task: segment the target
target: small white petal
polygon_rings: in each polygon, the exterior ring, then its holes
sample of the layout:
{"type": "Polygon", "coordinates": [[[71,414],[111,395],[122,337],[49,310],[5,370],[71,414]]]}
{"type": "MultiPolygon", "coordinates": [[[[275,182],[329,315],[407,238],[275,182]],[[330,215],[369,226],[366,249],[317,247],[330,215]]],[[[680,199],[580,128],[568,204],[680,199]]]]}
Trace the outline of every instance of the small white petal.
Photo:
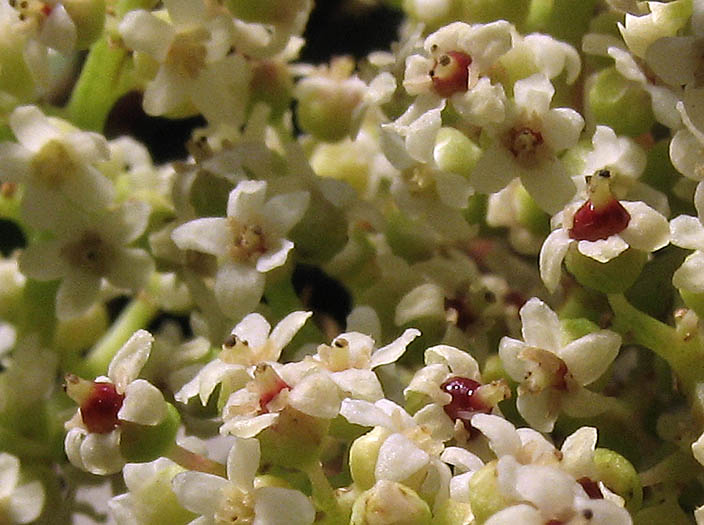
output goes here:
{"type": "Polygon", "coordinates": [[[78,317],[85,313],[94,303],[97,300],[101,282],[101,277],[72,269],[64,276],[58,291],[56,301],[56,313],[59,320],[66,320],[78,317]]]}
{"type": "Polygon", "coordinates": [[[526,525],[544,525],[545,521],[538,510],[531,506],[526,504],[519,504],[501,510],[493,515],[485,522],[485,525],[513,525],[517,524],[526,525]]]}
{"type": "Polygon", "coordinates": [[[270,228],[282,235],[287,234],[303,217],[308,207],[310,199],[310,194],[306,191],[278,195],[274,196],[264,204],[262,214],[270,228]]]}
{"type": "Polygon", "coordinates": [[[44,144],[51,140],[60,140],[61,136],[59,131],[41,111],[37,106],[20,106],[13,111],[9,119],[10,126],[15,136],[22,146],[33,152],[38,152],[44,144]]]}
{"type": "Polygon", "coordinates": [[[87,434],[80,445],[80,455],[86,471],[98,475],[103,475],[112,474],[120,471],[125,466],[125,461],[121,456],[119,447],[120,435],[120,429],[118,428],[109,433],[102,434],[92,433],[87,434]]]}
{"type": "Polygon", "coordinates": [[[514,381],[524,381],[526,372],[526,364],[524,360],[519,358],[519,355],[528,345],[522,341],[504,336],[500,341],[499,346],[499,355],[504,369],[514,381]]]}
{"type": "Polygon", "coordinates": [[[127,385],[125,392],[125,397],[123,404],[118,413],[118,418],[122,420],[128,421],[142,425],[148,425],[152,426],[161,423],[167,415],[167,409],[166,402],[161,391],[147,381],[142,379],[136,379],[127,385]]]}
{"type": "Polygon", "coordinates": [[[630,246],[636,249],[648,252],[652,252],[664,247],[670,242],[670,229],[666,218],[646,204],[642,202],[635,202],[623,201],[623,206],[627,210],[631,217],[630,221],[627,227],[620,235],[630,246]]]}
{"type": "Polygon", "coordinates": [[[20,524],[29,523],[38,518],[43,509],[45,497],[45,492],[42,484],[38,481],[34,481],[16,488],[13,492],[9,500],[6,510],[9,516],[10,522],[20,524]]]}
{"type": "Polygon", "coordinates": [[[704,293],[704,253],[700,251],[696,251],[685,259],[682,265],[674,272],[672,280],[673,285],[678,288],[695,293],[704,293]]]}
{"type": "Polygon", "coordinates": [[[236,438],[227,457],[227,466],[228,480],[240,488],[248,490],[252,489],[255,476],[259,468],[260,456],[261,455],[259,441],[255,438],[236,438]]]}
{"type": "Polygon", "coordinates": [[[336,417],[339,412],[341,399],[335,384],[326,373],[315,373],[306,377],[293,388],[289,393],[289,404],[298,410],[314,417],[329,419],[336,417]]]}
{"type": "Polygon", "coordinates": [[[680,247],[689,249],[704,250],[704,227],[698,218],[685,215],[680,215],[670,221],[670,230],[673,244],[680,247]]]}
{"type": "Polygon", "coordinates": [[[266,281],[265,275],[248,265],[240,263],[229,263],[219,268],[216,275],[214,292],[218,305],[226,316],[233,318],[237,318],[255,309],[263,294],[266,281]]]}
{"type": "Polygon", "coordinates": [[[474,358],[467,352],[448,345],[437,345],[426,349],[424,356],[426,365],[441,364],[449,368],[453,374],[467,378],[476,380],[480,379],[479,365],[474,358]]]}
{"type": "Polygon", "coordinates": [[[381,408],[377,405],[367,401],[348,399],[343,399],[339,413],[351,423],[369,427],[380,426],[389,428],[393,428],[393,423],[391,417],[381,408]]]}
{"type": "Polygon", "coordinates": [[[510,422],[499,416],[487,414],[475,414],[471,420],[472,426],[480,430],[488,439],[490,447],[497,457],[508,455],[516,456],[519,452],[521,448],[521,442],[514,426],[510,422]]]}
{"type": "Polygon", "coordinates": [[[540,272],[541,278],[550,292],[554,292],[557,288],[559,284],[561,275],[562,263],[572,242],[566,229],[559,228],[548,235],[541,248],[539,259],[540,272]]]}
{"type": "Polygon", "coordinates": [[[570,475],[556,468],[536,465],[525,465],[518,468],[516,479],[516,490],[521,496],[541,510],[546,519],[562,514],[567,510],[572,508],[575,481],[570,475]]]}
{"type": "Polygon", "coordinates": [[[597,430],[593,427],[581,427],[565,439],[561,448],[562,455],[561,466],[568,472],[578,479],[583,476],[589,477],[593,475],[594,465],[593,456],[597,441],[597,430]]]}
{"type": "Polygon", "coordinates": [[[113,358],[108,368],[108,377],[116,386],[119,392],[124,392],[128,384],[136,379],[147,360],[150,354],[152,344],[154,340],[153,336],[146,330],[140,329],[134,333],[113,358]]]}
{"type": "Polygon", "coordinates": [[[18,458],[8,453],[2,452],[0,455],[0,498],[4,499],[11,494],[17,485],[19,480],[20,466],[20,462],[18,458]]]}
{"type": "Polygon", "coordinates": [[[172,489],[181,504],[187,509],[197,514],[206,515],[214,515],[222,498],[222,489],[229,483],[226,479],[210,474],[194,471],[188,471],[177,474],[172,480],[172,489]]]}
{"type": "Polygon", "coordinates": [[[220,429],[220,434],[230,434],[242,438],[250,438],[254,437],[267,428],[273,425],[279,417],[279,413],[266,413],[254,417],[250,417],[239,419],[233,419],[225,422],[220,429]]]}
{"type": "Polygon", "coordinates": [[[552,159],[542,163],[537,169],[523,170],[519,172],[522,185],[541,209],[552,215],[561,210],[573,197],[576,191],[576,187],[561,161],[557,159],[552,159]]]}
{"type": "Polygon", "coordinates": [[[561,407],[560,394],[550,388],[535,394],[529,392],[519,395],[517,401],[517,408],[520,414],[526,421],[531,426],[535,429],[542,432],[551,432],[557,419],[561,407]]]}
{"type": "Polygon", "coordinates": [[[580,253],[601,263],[605,263],[616,257],[629,248],[628,243],[618,235],[612,235],[606,239],[601,239],[593,241],[582,240],[578,242],[577,246],[580,253]]]}
{"type": "Polygon", "coordinates": [[[609,330],[600,330],[600,331],[588,334],[571,342],[558,351],[558,355],[567,365],[569,372],[580,385],[588,385],[597,380],[607,369],[617,356],[621,346],[621,336],[609,330]]]}
{"type": "Polygon", "coordinates": [[[269,246],[267,251],[258,257],[256,263],[256,269],[258,272],[265,273],[275,268],[282,266],[286,261],[288,254],[294,247],[294,243],[286,239],[277,239],[269,246]]]}
{"type": "Polygon", "coordinates": [[[402,481],[409,477],[428,464],[430,458],[428,454],[419,448],[409,439],[403,435],[396,433],[388,437],[382,444],[379,450],[375,471],[375,479],[379,480],[402,481]]]}
{"type": "Polygon", "coordinates": [[[288,344],[303,326],[307,320],[312,316],[312,312],[297,311],[288,315],[278,323],[272,331],[269,340],[274,350],[275,357],[271,360],[276,360],[280,355],[281,350],[288,344]]]}
{"type": "Polygon", "coordinates": [[[247,180],[239,183],[236,188],[231,191],[228,198],[227,212],[227,216],[236,218],[240,222],[247,224],[255,222],[257,218],[262,212],[265,201],[267,186],[266,181],[253,181],[247,180]]]}
{"type": "Polygon", "coordinates": [[[230,231],[227,224],[227,220],[223,218],[201,218],[183,224],[174,229],[171,236],[174,242],[180,249],[184,250],[188,249],[221,257],[227,255],[227,249],[230,244],[230,231]]]}
{"type": "Polygon", "coordinates": [[[164,63],[175,34],[173,27],[167,22],[144,10],[133,10],[126,14],[119,26],[119,31],[126,45],[130,48],[150,55],[155,58],[158,63],[164,63]]]}
{"type": "Polygon", "coordinates": [[[556,313],[550,309],[548,305],[536,297],[533,297],[523,305],[519,312],[522,323],[522,333],[525,344],[557,353],[561,345],[561,329],[559,320],[556,313]]]}
{"type": "Polygon", "coordinates": [[[309,499],[302,493],[296,490],[277,487],[264,487],[256,491],[255,500],[255,517],[253,525],[311,525],[315,518],[315,509],[309,499]]]}
{"type": "Polygon", "coordinates": [[[419,330],[415,329],[406,329],[401,336],[388,345],[385,346],[376,350],[371,357],[370,368],[374,368],[378,366],[392,363],[398,360],[404,353],[408,345],[421,334],[419,330]]]}
{"type": "Polygon", "coordinates": [[[353,368],[330,374],[331,378],[340,390],[348,397],[366,400],[372,402],[376,401],[384,397],[383,390],[375,373],[370,370],[358,369],[353,368]]]}
{"type": "Polygon", "coordinates": [[[547,113],[553,96],[555,91],[549,79],[543,73],[538,73],[517,81],[514,85],[514,99],[517,105],[531,112],[541,116],[547,113]]]}

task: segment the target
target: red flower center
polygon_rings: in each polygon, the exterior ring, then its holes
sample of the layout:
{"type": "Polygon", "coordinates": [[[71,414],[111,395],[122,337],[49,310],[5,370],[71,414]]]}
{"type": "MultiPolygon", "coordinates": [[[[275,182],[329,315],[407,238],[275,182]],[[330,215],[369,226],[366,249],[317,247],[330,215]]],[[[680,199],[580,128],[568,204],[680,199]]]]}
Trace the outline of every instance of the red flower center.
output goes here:
{"type": "Polygon", "coordinates": [[[111,383],[93,383],[90,393],[80,406],[80,410],[83,422],[89,431],[95,433],[106,433],[110,432],[118,426],[120,422],[117,417],[118,412],[122,406],[125,396],[117,392],[115,386],[111,383]]]}
{"type": "Polygon", "coordinates": [[[474,414],[479,412],[484,413],[489,413],[492,409],[477,395],[476,395],[478,388],[482,386],[478,381],[463,377],[457,376],[449,379],[440,385],[441,389],[452,396],[452,401],[443,407],[446,414],[454,421],[458,419],[462,421],[467,429],[470,430],[470,426],[469,421],[474,414]]]}
{"type": "Polygon", "coordinates": [[[468,54],[457,51],[449,51],[436,59],[433,68],[430,73],[435,91],[441,96],[446,98],[458,92],[466,92],[468,89],[469,72],[468,68],[472,62],[472,58],[468,54]]]}
{"type": "Polygon", "coordinates": [[[569,232],[569,237],[576,240],[580,240],[595,241],[601,239],[606,239],[612,235],[617,234],[625,230],[629,223],[630,219],[630,215],[617,199],[613,198],[600,206],[595,206],[591,200],[584,203],[576,212],[573,219],[573,225],[569,232]]]}

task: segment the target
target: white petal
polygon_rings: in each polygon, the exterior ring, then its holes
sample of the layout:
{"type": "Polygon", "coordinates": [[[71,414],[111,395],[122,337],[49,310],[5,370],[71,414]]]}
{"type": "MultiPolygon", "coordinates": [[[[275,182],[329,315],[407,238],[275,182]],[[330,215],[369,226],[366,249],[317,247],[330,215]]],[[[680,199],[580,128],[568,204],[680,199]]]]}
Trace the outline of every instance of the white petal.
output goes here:
{"type": "Polygon", "coordinates": [[[663,37],[656,40],[648,47],[645,56],[647,64],[661,80],[672,86],[677,87],[692,83],[694,79],[695,65],[699,57],[695,55],[695,36],[686,37],[663,37]]]}
{"type": "Polygon", "coordinates": [[[560,281],[562,264],[570,245],[573,241],[569,237],[568,231],[562,227],[550,233],[542,245],[539,258],[540,262],[540,275],[546,287],[550,292],[554,292],[557,288],[560,281]]]}
{"type": "Polygon", "coordinates": [[[575,502],[574,507],[578,512],[587,510],[591,511],[591,522],[595,524],[612,525],[631,525],[633,521],[628,511],[624,508],[619,506],[612,502],[605,499],[586,499],[578,498],[575,502]]]}
{"type": "Polygon", "coordinates": [[[597,430],[593,427],[581,427],[565,439],[561,448],[562,455],[561,466],[576,478],[593,475],[594,465],[593,456],[597,441],[597,430]]]}
{"type": "Polygon", "coordinates": [[[564,394],[561,399],[561,408],[564,413],[571,417],[592,417],[602,413],[610,408],[609,398],[597,393],[591,391],[586,388],[579,388],[575,390],[564,394]]]}
{"type": "Polygon", "coordinates": [[[541,116],[547,113],[553,96],[555,91],[549,79],[543,73],[538,73],[528,77],[517,81],[514,85],[514,99],[517,105],[529,111],[541,116]]]}
{"type": "Polygon", "coordinates": [[[326,373],[315,373],[306,377],[293,388],[289,393],[289,404],[298,410],[314,417],[329,419],[336,417],[339,412],[341,399],[335,384],[326,373]]]}
{"type": "Polygon", "coordinates": [[[343,399],[339,413],[351,423],[369,427],[380,426],[389,428],[393,428],[393,424],[392,420],[387,413],[378,406],[370,402],[361,400],[343,399]]]}
{"type": "Polygon", "coordinates": [[[700,168],[704,163],[704,148],[693,134],[685,128],[677,131],[671,141],[669,147],[670,158],[673,165],[678,171],[690,179],[700,181],[704,176],[704,171],[700,168]]]}
{"type": "Polygon", "coordinates": [[[582,240],[578,242],[577,246],[580,253],[601,263],[605,263],[618,256],[628,248],[628,243],[618,235],[612,235],[606,239],[600,239],[596,241],[590,241],[582,240]]]}
{"type": "Polygon", "coordinates": [[[484,466],[484,462],[476,455],[466,449],[459,447],[446,447],[443,451],[440,457],[442,461],[456,467],[455,472],[474,472],[480,469],[484,466]]]}
{"type": "Polygon", "coordinates": [[[666,218],[643,202],[632,202],[626,201],[622,203],[631,217],[630,221],[627,227],[620,235],[631,247],[644,251],[649,252],[655,251],[667,245],[670,241],[670,229],[666,218]]]}
{"type": "Polygon", "coordinates": [[[267,413],[256,416],[238,419],[233,419],[225,422],[220,429],[220,434],[229,434],[243,438],[252,438],[270,426],[274,425],[279,416],[279,413],[267,413]]]}
{"type": "Polygon", "coordinates": [[[101,282],[101,277],[73,270],[71,270],[64,277],[57,293],[56,304],[56,312],[58,319],[63,320],[71,319],[80,316],[84,313],[93,305],[97,298],[101,282]]]}
{"type": "Polygon", "coordinates": [[[297,311],[288,315],[278,323],[272,331],[269,340],[274,350],[276,356],[273,360],[278,359],[282,350],[293,338],[312,315],[312,312],[297,311]]]}
{"type": "Polygon", "coordinates": [[[437,345],[426,349],[424,356],[426,365],[441,364],[445,365],[453,374],[467,378],[476,380],[480,379],[479,365],[474,358],[467,352],[448,345],[437,345]]]}
{"type": "Polygon", "coordinates": [[[172,238],[174,242],[180,249],[184,250],[188,249],[210,254],[221,257],[226,255],[227,249],[231,242],[230,235],[230,231],[227,224],[227,220],[223,218],[201,218],[183,224],[177,227],[172,233],[172,238]]]}
{"type": "Polygon", "coordinates": [[[519,504],[501,510],[490,517],[485,523],[485,525],[513,525],[517,524],[526,525],[544,525],[545,521],[539,512],[532,506],[525,504],[519,504]]]}
{"type": "Polygon", "coordinates": [[[382,444],[379,450],[378,457],[375,469],[375,479],[379,480],[402,481],[409,477],[428,464],[430,458],[428,454],[416,446],[413,442],[403,435],[396,433],[388,437],[382,444]]]}
{"type": "Polygon", "coordinates": [[[543,210],[552,215],[558,212],[572,199],[576,191],[576,187],[561,161],[554,159],[542,163],[537,169],[520,171],[521,182],[536,204],[543,210]]]}
{"type": "Polygon", "coordinates": [[[535,394],[529,392],[519,395],[517,401],[517,408],[520,414],[526,421],[531,426],[535,429],[542,432],[551,432],[553,428],[561,407],[560,398],[560,394],[550,388],[548,388],[539,393],[535,394]]]}
{"type": "Polygon", "coordinates": [[[16,488],[12,494],[5,510],[8,514],[11,523],[19,523],[17,524],[29,523],[38,518],[42,511],[44,506],[45,494],[43,486],[40,481],[34,481],[16,488]]]}
{"type": "Polygon", "coordinates": [[[392,363],[398,360],[406,350],[407,346],[416,338],[421,335],[420,331],[416,329],[406,329],[401,336],[388,345],[378,349],[373,353],[370,364],[371,369],[378,366],[392,363]]]}
{"type": "Polygon", "coordinates": [[[42,24],[40,34],[40,40],[46,45],[54,49],[67,56],[75,50],[77,35],[76,26],[63,5],[57,4],[52,7],[50,15],[46,18],[42,24]]]}
{"type": "Polygon", "coordinates": [[[109,433],[102,434],[92,433],[87,434],[80,445],[80,455],[86,470],[91,473],[99,475],[103,475],[112,474],[120,471],[125,466],[125,461],[122,457],[119,450],[120,432],[119,428],[109,433]]]}
{"type": "Polygon", "coordinates": [[[528,465],[518,468],[516,479],[516,490],[523,498],[536,506],[547,520],[572,508],[575,481],[570,475],[556,468],[536,465],[528,465]]]}
{"type": "Polygon", "coordinates": [[[157,73],[156,77],[152,81],[148,83],[143,95],[143,107],[146,113],[152,116],[159,116],[171,111],[188,102],[188,97],[190,85],[187,77],[182,77],[176,72],[167,66],[162,66],[157,73]]]}
{"type": "Polygon", "coordinates": [[[129,491],[135,492],[146,486],[153,481],[160,472],[174,467],[179,468],[175,462],[166,458],[161,457],[154,461],[143,463],[129,463],[124,467],[123,472],[124,481],[129,491]]]}
{"type": "Polygon", "coordinates": [[[231,263],[223,266],[218,270],[215,281],[215,294],[218,305],[226,316],[233,318],[238,318],[255,309],[262,296],[266,280],[265,275],[248,265],[239,263],[231,263]]]}
{"type": "Polygon", "coordinates": [[[670,230],[672,238],[672,244],[683,248],[699,250],[704,249],[704,227],[698,218],[685,215],[680,215],[670,221],[670,230]]]}
{"type": "Polygon", "coordinates": [[[584,126],[584,119],[577,111],[567,108],[558,108],[549,110],[543,118],[543,123],[541,127],[541,133],[546,143],[554,153],[558,153],[575,145],[577,142],[584,126]]]}
{"type": "Polygon", "coordinates": [[[474,190],[464,176],[453,173],[437,172],[435,176],[436,191],[441,201],[449,207],[457,209],[463,209],[467,207],[469,197],[474,194],[474,190]]]}
{"type": "Polygon", "coordinates": [[[312,524],[315,518],[315,510],[309,499],[302,493],[296,490],[277,487],[264,487],[256,491],[255,500],[255,517],[253,525],[307,525],[312,524]]]}
{"type": "Polygon", "coordinates": [[[469,181],[476,191],[485,194],[490,194],[499,191],[508,185],[515,177],[519,171],[514,159],[507,149],[501,145],[498,139],[487,148],[479,159],[474,169],[469,176],[469,181]]]}
{"type": "Polygon", "coordinates": [[[519,452],[521,448],[521,442],[514,425],[502,417],[488,414],[475,414],[471,420],[472,426],[480,430],[488,439],[490,447],[497,457],[508,455],[516,456],[519,452]]]}
{"type": "Polygon", "coordinates": [[[0,179],[3,182],[25,182],[30,173],[30,165],[32,154],[28,149],[19,144],[8,142],[2,142],[0,145],[0,157],[3,161],[0,165],[0,179]]]}
{"type": "Polygon", "coordinates": [[[310,199],[310,194],[306,191],[283,194],[275,196],[264,204],[262,214],[270,228],[282,235],[287,234],[303,217],[308,207],[310,199]]]}
{"type": "Polygon", "coordinates": [[[66,245],[65,240],[50,240],[33,244],[29,244],[21,253],[18,261],[19,267],[21,272],[28,277],[42,281],[57,279],[66,274],[68,270],[67,265],[62,253],[66,245]]]}
{"type": "Polygon", "coordinates": [[[526,372],[526,365],[525,361],[519,358],[519,353],[529,345],[521,341],[504,336],[500,341],[499,346],[499,355],[504,369],[514,381],[524,381],[526,372]]]}
{"type": "Polygon", "coordinates": [[[265,273],[273,269],[283,265],[286,261],[288,254],[294,247],[294,243],[287,239],[278,239],[268,247],[268,250],[257,258],[256,265],[256,269],[258,272],[265,273]]]}
{"type": "Polygon", "coordinates": [[[181,504],[187,509],[197,514],[206,515],[214,515],[222,498],[222,490],[229,483],[225,479],[214,475],[196,471],[188,471],[177,474],[172,480],[172,489],[181,504]]]}
{"type": "Polygon", "coordinates": [[[108,368],[108,377],[116,386],[119,392],[124,392],[128,384],[136,379],[148,359],[154,339],[152,335],[146,330],[141,329],[136,331],[120,349],[113,358],[108,368]]]}
{"type": "Polygon", "coordinates": [[[366,400],[372,402],[376,401],[384,397],[384,393],[377,377],[371,370],[353,369],[336,372],[331,374],[331,378],[340,390],[345,393],[346,397],[351,397],[366,400]]]}
{"type": "Polygon", "coordinates": [[[41,111],[37,106],[22,106],[15,109],[10,116],[9,122],[13,132],[18,141],[26,148],[33,152],[38,152],[41,147],[49,141],[56,139],[60,140],[61,135],[59,131],[41,111]]]}
{"type": "Polygon", "coordinates": [[[528,345],[547,350],[557,353],[561,345],[561,332],[560,323],[556,313],[550,309],[548,305],[534,296],[518,311],[522,321],[522,334],[524,340],[528,345]]]}
{"type": "Polygon", "coordinates": [[[695,293],[700,293],[704,292],[704,253],[700,251],[696,251],[685,259],[682,265],[674,272],[672,280],[673,285],[678,288],[695,293]]]}
{"type": "Polygon", "coordinates": [[[228,199],[227,212],[227,216],[235,218],[242,223],[249,224],[256,221],[256,218],[262,213],[265,201],[267,185],[266,181],[241,181],[230,193],[228,199]]]}
{"type": "Polygon", "coordinates": [[[255,349],[259,349],[263,348],[267,341],[271,327],[268,321],[260,313],[251,313],[244,317],[235,327],[231,333],[235,335],[242,341],[246,341],[249,347],[255,349]]]}
{"type": "Polygon", "coordinates": [[[236,438],[227,456],[227,471],[229,481],[242,489],[252,489],[255,476],[259,468],[260,456],[260,446],[259,441],[255,438],[236,438]]]}
{"type": "Polygon", "coordinates": [[[164,4],[169,14],[170,19],[174,22],[174,24],[180,26],[199,25],[207,20],[207,13],[205,5],[202,0],[164,0],[164,4]]]}
{"type": "Polygon", "coordinates": [[[127,385],[125,392],[126,396],[118,413],[118,418],[122,420],[128,421],[142,425],[156,425],[162,422],[167,414],[167,409],[166,402],[161,391],[147,381],[142,379],[136,379],[127,385]]]}
{"type": "Polygon", "coordinates": [[[17,485],[19,479],[20,467],[20,463],[19,459],[12,455],[4,452],[0,453],[0,498],[4,499],[11,494],[17,485]]]}
{"type": "Polygon", "coordinates": [[[169,23],[144,10],[133,10],[126,14],[119,26],[119,31],[127,47],[150,55],[160,63],[164,62],[176,32],[169,23]]]}
{"type": "Polygon", "coordinates": [[[571,342],[559,351],[558,355],[567,365],[569,372],[580,385],[588,385],[600,378],[616,357],[620,349],[621,341],[621,336],[609,330],[600,330],[600,331],[588,334],[571,342]]]}
{"type": "Polygon", "coordinates": [[[106,277],[109,282],[116,287],[129,289],[137,291],[145,287],[154,271],[155,265],[153,259],[145,250],[136,248],[126,248],[118,251],[112,261],[110,261],[110,268],[106,277]]]}

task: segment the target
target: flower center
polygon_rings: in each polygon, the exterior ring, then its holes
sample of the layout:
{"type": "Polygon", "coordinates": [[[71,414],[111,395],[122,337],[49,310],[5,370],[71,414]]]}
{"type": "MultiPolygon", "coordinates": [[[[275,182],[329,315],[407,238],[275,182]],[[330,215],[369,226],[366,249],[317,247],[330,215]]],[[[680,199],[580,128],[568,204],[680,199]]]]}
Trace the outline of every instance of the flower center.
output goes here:
{"type": "Polygon", "coordinates": [[[593,241],[607,238],[621,232],[626,229],[630,221],[630,214],[611,193],[609,185],[610,173],[606,170],[602,170],[597,175],[587,178],[590,197],[575,213],[573,219],[573,225],[568,232],[571,239],[593,241]]]}
{"type": "Polygon", "coordinates": [[[33,158],[31,162],[32,174],[35,179],[53,188],[57,188],[62,185],[65,180],[73,175],[78,168],[63,144],[55,140],[51,140],[47,142],[33,158]]]}
{"type": "Polygon", "coordinates": [[[449,379],[440,385],[441,390],[449,394],[453,399],[443,407],[446,414],[454,421],[459,419],[464,422],[468,422],[473,414],[479,412],[487,413],[491,411],[491,407],[486,405],[480,397],[476,395],[481,383],[465,377],[456,376],[449,379]]]}
{"type": "Polygon", "coordinates": [[[107,273],[110,261],[113,257],[113,251],[111,246],[103,240],[98,233],[91,231],[86,231],[79,240],[65,245],[62,249],[60,253],[71,265],[94,275],[102,276],[107,273]]]}
{"type": "Polygon", "coordinates": [[[435,91],[441,96],[446,98],[458,92],[464,92],[468,91],[469,69],[472,59],[468,54],[457,51],[450,51],[439,56],[436,60],[429,74],[432,80],[435,91]]]}
{"type": "Polygon", "coordinates": [[[208,38],[208,31],[203,28],[197,28],[193,30],[179,33],[175,37],[169,49],[168,54],[166,59],[166,63],[172,65],[178,72],[191,79],[197,78],[202,70],[205,66],[207,55],[207,51],[205,44],[208,38]]]}
{"type": "Polygon", "coordinates": [[[527,346],[519,352],[518,357],[527,363],[527,370],[521,387],[532,393],[537,393],[541,392],[547,388],[554,388],[558,390],[567,391],[568,368],[564,361],[551,352],[540,348],[527,346]]]}
{"type": "Polygon", "coordinates": [[[239,488],[233,484],[229,484],[223,488],[222,498],[218,507],[214,515],[216,525],[229,525],[233,524],[242,525],[251,525],[254,521],[255,516],[254,507],[254,499],[250,493],[239,488]]]}
{"type": "Polygon", "coordinates": [[[259,395],[259,403],[260,413],[267,413],[272,411],[276,412],[278,407],[270,407],[269,404],[284,390],[289,390],[290,386],[282,379],[270,365],[265,364],[258,365],[255,371],[255,387],[259,395]]]}
{"type": "Polygon", "coordinates": [[[262,228],[258,225],[243,224],[233,218],[229,218],[228,222],[231,232],[232,238],[232,242],[229,248],[230,256],[237,261],[246,261],[258,256],[266,252],[265,236],[262,228]]]}
{"type": "Polygon", "coordinates": [[[545,142],[540,132],[526,126],[510,129],[506,137],[506,146],[520,165],[528,168],[536,166],[539,161],[539,154],[541,147],[545,142]]]}
{"type": "Polygon", "coordinates": [[[114,384],[102,382],[91,382],[70,374],[66,376],[66,391],[69,396],[78,403],[82,421],[90,433],[108,433],[115,429],[120,423],[117,416],[126,395],[118,393],[114,384]]]}

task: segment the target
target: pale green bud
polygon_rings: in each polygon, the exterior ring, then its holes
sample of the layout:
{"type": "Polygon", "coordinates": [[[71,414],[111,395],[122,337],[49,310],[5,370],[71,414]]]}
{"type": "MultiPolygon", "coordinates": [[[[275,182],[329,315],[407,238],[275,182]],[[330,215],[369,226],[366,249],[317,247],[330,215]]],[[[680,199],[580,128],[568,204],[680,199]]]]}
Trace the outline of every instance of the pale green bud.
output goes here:
{"type": "Polygon", "coordinates": [[[375,484],[375,469],[378,456],[379,450],[384,441],[389,435],[389,431],[382,427],[376,427],[371,431],[355,440],[350,447],[349,458],[350,472],[356,486],[362,490],[370,489],[375,484]]]}
{"type": "Polygon", "coordinates": [[[448,127],[443,127],[439,131],[436,137],[435,145],[433,153],[434,159],[439,168],[444,171],[457,174],[468,177],[482,153],[482,150],[473,141],[460,131],[454,128],[448,127]]]}
{"type": "Polygon", "coordinates": [[[497,462],[493,461],[486,464],[471,477],[470,482],[470,502],[472,510],[478,523],[482,523],[492,515],[508,506],[509,502],[502,496],[498,485],[497,462]]]}
{"type": "Polygon", "coordinates": [[[581,284],[592,289],[608,294],[622,293],[632,286],[637,279],[648,258],[648,254],[644,252],[630,248],[606,263],[602,263],[581,254],[573,244],[568,251],[565,261],[567,269],[577,280],[581,284]]]}

